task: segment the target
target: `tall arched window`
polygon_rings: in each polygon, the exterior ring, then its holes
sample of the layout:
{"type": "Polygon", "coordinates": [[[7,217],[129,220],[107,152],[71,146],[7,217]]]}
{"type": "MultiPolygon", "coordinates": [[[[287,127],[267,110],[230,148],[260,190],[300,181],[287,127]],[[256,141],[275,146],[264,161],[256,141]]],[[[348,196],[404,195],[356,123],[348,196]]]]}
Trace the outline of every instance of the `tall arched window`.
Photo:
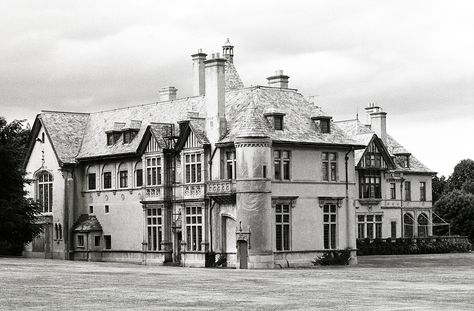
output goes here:
{"type": "Polygon", "coordinates": [[[41,172],[37,178],[37,187],[38,191],[37,195],[37,199],[40,203],[43,209],[43,212],[52,212],[53,192],[53,178],[51,174],[47,172],[41,172]]]}
{"type": "Polygon", "coordinates": [[[421,213],[418,217],[417,222],[418,220],[418,236],[421,237],[427,237],[428,235],[428,218],[425,213],[421,213]]]}
{"type": "Polygon", "coordinates": [[[414,224],[413,217],[410,213],[405,213],[403,219],[404,217],[404,237],[409,238],[413,237],[414,230],[413,229],[414,224]]]}

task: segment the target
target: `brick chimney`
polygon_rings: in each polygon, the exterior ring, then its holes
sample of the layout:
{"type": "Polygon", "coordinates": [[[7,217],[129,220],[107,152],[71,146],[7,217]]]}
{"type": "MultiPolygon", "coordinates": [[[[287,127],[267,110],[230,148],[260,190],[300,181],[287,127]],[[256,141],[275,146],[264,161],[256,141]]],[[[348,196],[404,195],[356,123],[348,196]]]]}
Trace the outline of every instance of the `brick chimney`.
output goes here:
{"type": "Polygon", "coordinates": [[[160,89],[159,94],[159,100],[162,101],[166,101],[175,100],[177,96],[177,90],[176,88],[172,86],[167,86],[169,87],[164,87],[160,89]]]}
{"type": "Polygon", "coordinates": [[[387,113],[382,111],[381,107],[377,106],[373,103],[372,103],[366,108],[365,108],[367,112],[370,117],[370,120],[371,130],[375,132],[379,138],[381,138],[386,145],[387,141],[386,120],[386,117],[387,113]]]}
{"type": "Polygon", "coordinates": [[[206,132],[211,143],[215,143],[224,135],[226,130],[225,109],[225,67],[226,59],[220,57],[219,53],[213,54],[210,59],[204,61],[205,67],[205,83],[206,117],[206,132]]]}
{"type": "Polygon", "coordinates": [[[286,89],[288,88],[288,84],[289,76],[285,75],[284,76],[283,70],[277,70],[274,75],[267,78],[268,81],[268,85],[272,87],[284,88],[286,89]]]}
{"type": "Polygon", "coordinates": [[[200,96],[205,94],[205,65],[204,63],[208,54],[203,53],[201,48],[200,50],[199,48],[198,53],[192,55],[193,65],[193,96],[200,96]]]}

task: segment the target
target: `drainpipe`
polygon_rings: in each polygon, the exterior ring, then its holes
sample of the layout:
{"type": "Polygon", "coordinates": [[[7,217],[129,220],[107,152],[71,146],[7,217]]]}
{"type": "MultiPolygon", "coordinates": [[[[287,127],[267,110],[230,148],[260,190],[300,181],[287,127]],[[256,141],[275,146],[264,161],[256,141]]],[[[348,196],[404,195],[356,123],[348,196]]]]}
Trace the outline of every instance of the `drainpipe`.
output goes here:
{"type": "Polygon", "coordinates": [[[355,150],[352,146],[345,154],[345,195],[346,215],[346,219],[347,241],[347,246],[351,251],[351,264],[357,264],[357,256],[352,256],[356,251],[357,246],[353,244],[355,241],[355,231],[354,224],[355,220],[352,216],[355,214],[349,203],[349,191],[348,170],[348,166],[349,154],[355,150]]]}
{"type": "Polygon", "coordinates": [[[214,207],[216,203],[213,200],[210,209],[209,218],[210,236],[210,251],[212,254],[213,250],[213,236],[212,231],[213,233],[212,226],[212,212],[214,207]]]}
{"type": "Polygon", "coordinates": [[[401,173],[400,180],[401,181],[400,188],[400,206],[401,224],[401,238],[404,238],[404,225],[403,208],[403,184],[404,182],[403,173],[401,173]]]}

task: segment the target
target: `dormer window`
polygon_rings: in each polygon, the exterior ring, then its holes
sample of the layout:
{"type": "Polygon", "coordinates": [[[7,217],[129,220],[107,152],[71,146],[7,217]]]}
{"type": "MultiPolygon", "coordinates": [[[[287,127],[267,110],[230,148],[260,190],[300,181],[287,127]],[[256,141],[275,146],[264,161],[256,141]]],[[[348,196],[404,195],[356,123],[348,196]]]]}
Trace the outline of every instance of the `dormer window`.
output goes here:
{"type": "Polygon", "coordinates": [[[284,119],[285,113],[277,111],[274,109],[270,109],[266,111],[265,110],[264,115],[271,125],[273,126],[274,130],[283,130],[284,128],[284,119]]]}
{"type": "Polygon", "coordinates": [[[333,119],[329,116],[314,116],[316,117],[311,117],[315,124],[316,130],[317,131],[324,134],[325,133],[330,133],[331,131],[331,119],[333,119]]]}
{"type": "Polygon", "coordinates": [[[277,115],[279,116],[274,116],[274,129],[277,130],[283,130],[283,116],[281,115],[277,115]]]}
{"type": "Polygon", "coordinates": [[[398,164],[399,165],[403,168],[410,168],[410,154],[397,154],[396,156],[398,164]]]}
{"type": "Polygon", "coordinates": [[[108,146],[112,146],[114,143],[114,137],[113,133],[107,133],[107,144],[108,146]]]}

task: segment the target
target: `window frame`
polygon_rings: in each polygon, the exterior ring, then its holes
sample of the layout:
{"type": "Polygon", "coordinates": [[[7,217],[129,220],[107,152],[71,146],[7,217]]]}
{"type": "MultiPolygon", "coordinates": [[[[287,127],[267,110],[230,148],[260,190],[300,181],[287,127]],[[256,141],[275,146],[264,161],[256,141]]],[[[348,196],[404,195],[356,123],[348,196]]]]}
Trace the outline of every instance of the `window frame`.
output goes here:
{"type": "Polygon", "coordinates": [[[164,235],[163,228],[163,208],[161,207],[151,206],[146,209],[146,223],[147,245],[147,251],[161,251],[162,249],[163,233],[164,235]]]}
{"type": "Polygon", "coordinates": [[[284,119],[283,115],[275,115],[274,114],[273,119],[274,130],[283,130],[284,128],[284,119]]]}
{"type": "Polygon", "coordinates": [[[327,203],[323,205],[323,219],[322,217],[323,223],[323,245],[324,249],[332,250],[333,249],[337,249],[338,243],[338,231],[337,233],[338,225],[338,211],[337,213],[338,208],[336,203],[327,203]]]}
{"type": "Polygon", "coordinates": [[[290,181],[292,173],[291,164],[292,161],[291,150],[285,149],[273,149],[273,164],[274,168],[273,173],[273,179],[283,181],[290,181]],[[277,171],[279,175],[277,178],[277,171]],[[286,153],[287,157],[284,156],[286,153]]]}
{"type": "Polygon", "coordinates": [[[292,207],[290,202],[285,203],[276,203],[275,206],[274,217],[275,215],[275,251],[291,251],[292,223],[291,213],[292,211],[292,207]],[[288,218],[285,221],[285,216],[288,218]]]}
{"type": "Polygon", "coordinates": [[[88,185],[88,190],[96,190],[97,188],[96,177],[96,173],[88,173],[87,177],[88,185]],[[91,178],[92,176],[93,174],[93,178],[91,178]]]}
{"type": "Polygon", "coordinates": [[[42,213],[51,213],[52,211],[54,196],[53,189],[54,191],[53,184],[54,180],[53,176],[50,172],[46,171],[41,171],[36,177],[36,188],[37,192],[36,195],[36,199],[42,207],[42,213]],[[47,177],[47,180],[44,179],[47,177]]]}
{"type": "Polygon", "coordinates": [[[383,218],[383,213],[357,213],[356,215],[357,235],[358,239],[362,239],[366,238],[373,239],[378,239],[382,238],[383,218]],[[362,221],[361,219],[362,216],[362,221]]]}
{"type": "Polygon", "coordinates": [[[183,176],[183,180],[184,184],[195,184],[202,183],[204,178],[203,177],[203,172],[202,170],[203,166],[204,154],[201,152],[187,152],[183,154],[184,169],[183,176]]]}
{"type": "Polygon", "coordinates": [[[422,181],[421,183],[420,181],[420,201],[425,202],[426,200],[426,182],[422,181]]]}
{"type": "Polygon", "coordinates": [[[380,171],[370,170],[359,170],[359,199],[382,199],[382,179],[380,171]]]}
{"type": "Polygon", "coordinates": [[[105,190],[112,189],[112,172],[110,171],[104,171],[103,174],[103,189],[105,190]],[[108,180],[108,184],[107,182],[108,180]]]}
{"type": "Polygon", "coordinates": [[[338,180],[337,171],[337,162],[338,158],[337,157],[338,153],[336,152],[321,152],[321,161],[322,179],[323,181],[334,182],[338,180]],[[330,158],[333,157],[333,159],[330,158]]]}
{"type": "Polygon", "coordinates": [[[404,181],[404,185],[405,197],[404,195],[405,201],[411,201],[411,181],[404,181]]]}
{"type": "Polygon", "coordinates": [[[126,170],[120,170],[118,174],[119,180],[119,188],[121,189],[128,188],[128,170],[124,169],[126,170]]]}
{"type": "Polygon", "coordinates": [[[392,183],[394,182],[390,183],[390,199],[392,200],[396,200],[396,192],[397,194],[396,187],[396,183],[392,183]]]}
{"type": "Polygon", "coordinates": [[[237,175],[236,168],[236,152],[235,150],[225,151],[225,173],[226,179],[235,180],[237,175]]]}
{"type": "Polygon", "coordinates": [[[146,157],[145,162],[145,167],[146,171],[145,182],[146,187],[162,186],[163,182],[163,160],[164,158],[160,155],[156,155],[154,156],[146,157]]]}
{"type": "Polygon", "coordinates": [[[102,236],[104,237],[104,248],[107,250],[111,250],[112,248],[112,244],[111,235],[106,235],[102,236]]]}
{"type": "Polygon", "coordinates": [[[77,237],[77,247],[80,248],[84,248],[85,246],[85,239],[83,234],[78,234],[77,237]]]}
{"type": "Polygon", "coordinates": [[[185,216],[185,228],[186,246],[186,250],[190,252],[199,252],[203,251],[202,244],[204,240],[204,208],[201,206],[187,206],[184,208],[185,216]]]}

